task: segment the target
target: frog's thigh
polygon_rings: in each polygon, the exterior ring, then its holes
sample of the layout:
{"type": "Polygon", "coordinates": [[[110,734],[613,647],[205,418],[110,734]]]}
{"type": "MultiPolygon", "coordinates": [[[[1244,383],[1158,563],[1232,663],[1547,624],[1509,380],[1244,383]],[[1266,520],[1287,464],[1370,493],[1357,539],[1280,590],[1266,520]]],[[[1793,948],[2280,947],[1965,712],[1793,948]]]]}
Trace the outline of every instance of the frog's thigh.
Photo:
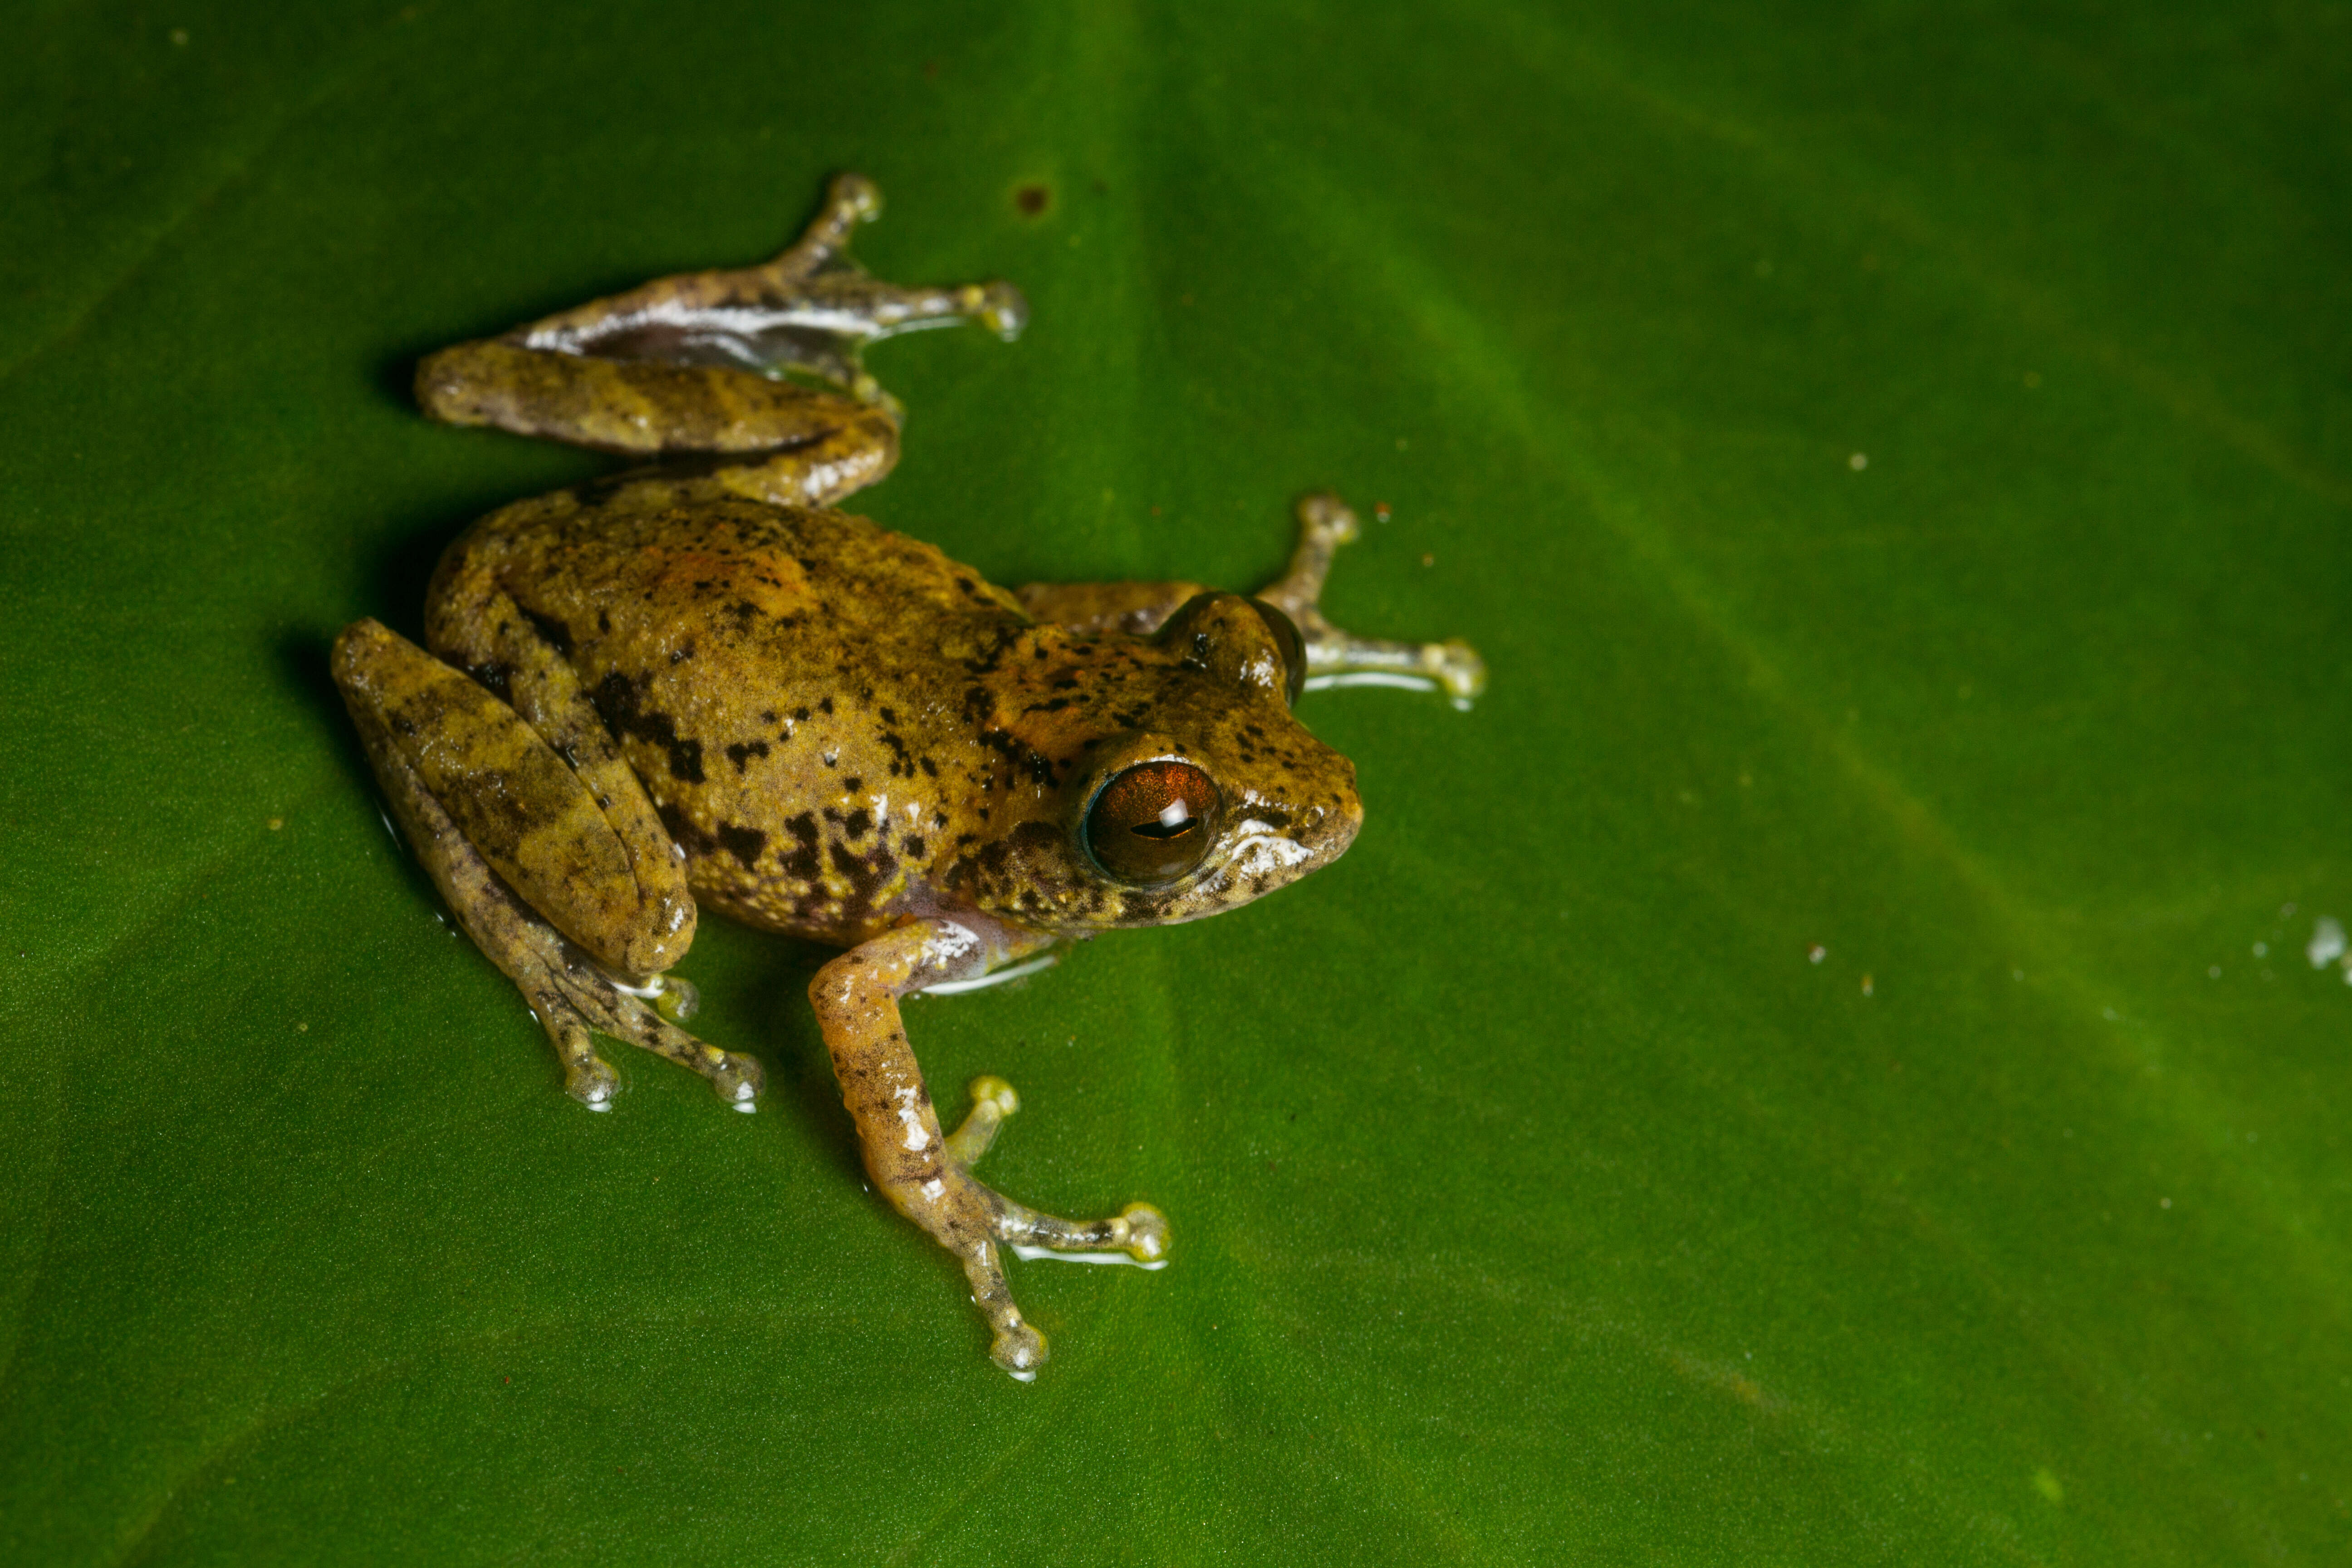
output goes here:
{"type": "MultiPolygon", "coordinates": [[[[554,1045],[565,1070],[569,1092],[593,1109],[607,1109],[617,1086],[614,1073],[593,1049],[592,1029],[637,1046],[701,1072],[725,1100],[747,1107],[761,1087],[761,1070],[752,1058],[719,1050],[677,1028],[614,984],[585,952],[564,937],[514,895],[426,786],[424,774],[413,764],[383,706],[361,684],[344,681],[345,698],[389,804],[419,859],[469,937],[521,990],[554,1045]]],[[[342,644],[338,646],[337,675],[343,675],[342,644]]]]}
{"type": "Polygon", "coordinates": [[[1004,1198],[972,1177],[968,1168],[1016,1101],[1002,1080],[982,1080],[974,1096],[991,1103],[951,1140],[943,1133],[900,1016],[899,998],[912,990],[978,973],[988,958],[980,940],[948,920],[919,921],[866,943],[824,966],[810,985],[811,995],[871,1177],[892,1204],[961,1261],[976,1303],[993,1329],[992,1359],[1016,1377],[1031,1377],[1047,1355],[1045,1337],[1024,1321],[1010,1293],[997,1244],[1076,1252],[1120,1251],[1150,1264],[1165,1258],[1166,1224],[1157,1211],[1139,1204],[1112,1218],[1077,1223],[1041,1215],[1004,1198]]]}
{"type": "Polygon", "coordinates": [[[685,859],[564,656],[488,572],[461,566],[450,580],[438,584],[427,612],[427,637],[435,653],[453,665],[482,673],[531,731],[568,764],[619,841],[635,883],[640,908],[633,929],[643,933],[648,963],[622,966],[634,974],[666,969],[686,952],[694,935],[696,909],[686,879],[685,859]]]}
{"type": "Polygon", "coordinates": [[[884,478],[898,459],[898,425],[885,410],[851,398],[730,367],[603,358],[493,340],[464,343],[429,355],[418,365],[415,393],[425,414],[449,424],[481,426],[628,455],[709,454],[719,458],[725,489],[782,504],[823,506],[884,478]]]}
{"type": "Polygon", "coordinates": [[[370,721],[475,848],[529,905],[602,963],[632,977],[657,973],[678,961],[690,936],[675,885],[642,886],[625,847],[585,784],[514,710],[470,679],[369,619],[349,626],[334,647],[334,674],[355,717],[370,721]]]}

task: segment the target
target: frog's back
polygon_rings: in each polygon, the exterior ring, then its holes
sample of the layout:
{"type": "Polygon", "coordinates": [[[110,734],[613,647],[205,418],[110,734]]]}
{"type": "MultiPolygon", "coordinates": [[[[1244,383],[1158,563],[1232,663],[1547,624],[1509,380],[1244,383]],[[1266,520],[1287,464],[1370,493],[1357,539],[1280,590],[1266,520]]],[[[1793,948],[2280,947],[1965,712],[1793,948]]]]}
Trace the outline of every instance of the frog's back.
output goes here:
{"type": "Polygon", "coordinates": [[[511,602],[576,673],[677,841],[688,851],[696,896],[752,923],[845,942],[886,915],[935,846],[939,793],[986,767],[962,712],[971,668],[989,664],[1031,624],[1013,598],[935,548],[835,510],[793,509],[734,497],[670,499],[646,486],[600,503],[566,493],[515,505],[482,520],[445,557],[427,599],[428,638],[445,657],[468,644],[467,630],[511,602]]]}

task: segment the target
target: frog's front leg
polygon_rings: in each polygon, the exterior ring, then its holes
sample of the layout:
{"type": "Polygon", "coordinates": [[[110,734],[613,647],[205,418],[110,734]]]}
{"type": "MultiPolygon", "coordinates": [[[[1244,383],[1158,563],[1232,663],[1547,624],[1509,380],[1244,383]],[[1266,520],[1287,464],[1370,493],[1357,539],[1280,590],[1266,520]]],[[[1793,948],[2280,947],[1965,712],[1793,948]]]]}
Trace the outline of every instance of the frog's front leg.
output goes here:
{"type": "MultiPolygon", "coordinates": [[[[1418,644],[1358,637],[1333,626],[1319,609],[1319,596],[1338,547],[1360,536],[1360,524],[1337,496],[1320,492],[1304,497],[1297,505],[1300,538],[1286,574],[1257,592],[1256,598],[1283,611],[1299,632],[1307,665],[1301,679],[1310,688],[1355,682],[1444,689],[1458,704],[1465,704],[1486,688],[1486,667],[1475,650],[1459,638],[1437,644],[1418,644]]],[[[1131,582],[1024,584],[1015,591],[1024,609],[1040,622],[1082,631],[1120,631],[1143,637],[1156,631],[1187,601],[1206,589],[1188,581],[1131,582]]]]}
{"type": "Polygon", "coordinates": [[[1023,1318],[1008,1289],[999,1247],[1074,1253],[1117,1251],[1150,1267],[1165,1261],[1167,1221],[1150,1205],[1133,1204],[1116,1217],[1078,1223],[1042,1215],[1012,1202],[974,1179],[968,1171],[1016,1102],[1003,1080],[984,1079],[974,1085],[975,1111],[955,1135],[943,1134],[900,1016],[899,998],[929,985],[970,977],[1033,948],[1017,941],[992,942],[953,921],[920,920],[874,939],[824,965],[811,985],[811,995],[847,1107],[856,1124],[868,1173],[892,1204],[961,1261],[975,1301],[993,1329],[992,1360],[1018,1379],[1029,1380],[1047,1356],[1045,1336],[1023,1318]]]}
{"type": "MultiPolygon", "coordinates": [[[[587,783],[509,707],[475,681],[369,619],[347,627],[334,647],[332,669],[391,808],[418,858],[469,937],[520,988],[559,1053],[572,1095],[595,1110],[608,1108],[617,1085],[613,1069],[594,1053],[592,1030],[636,1045],[702,1073],[724,1099],[748,1109],[762,1080],[757,1062],[690,1037],[644,1003],[669,988],[657,975],[684,955],[693,932],[693,907],[678,861],[667,847],[644,854],[627,798],[652,816],[633,777],[599,776],[591,757],[587,783]]],[[[562,694],[542,690],[544,677],[523,672],[520,684],[559,710],[562,694]]]]}
{"type": "Polygon", "coordinates": [[[1434,683],[1463,706],[1484,690],[1486,677],[1483,660],[1466,642],[1457,638],[1436,644],[1418,644],[1358,637],[1331,625],[1319,609],[1319,597],[1338,546],[1359,539],[1361,530],[1356,515],[1335,495],[1320,491],[1302,498],[1296,506],[1300,539],[1286,574],[1260,590],[1257,596],[1287,613],[1302,635],[1307,656],[1307,685],[1434,683]]]}

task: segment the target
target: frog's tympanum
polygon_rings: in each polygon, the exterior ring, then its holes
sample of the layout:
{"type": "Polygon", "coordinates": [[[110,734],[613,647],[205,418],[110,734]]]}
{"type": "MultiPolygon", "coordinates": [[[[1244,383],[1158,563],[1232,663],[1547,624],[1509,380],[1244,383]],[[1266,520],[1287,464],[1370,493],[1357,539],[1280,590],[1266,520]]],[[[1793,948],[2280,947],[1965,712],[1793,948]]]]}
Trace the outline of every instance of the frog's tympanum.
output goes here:
{"type": "Polygon", "coordinates": [[[872,184],[845,175],[803,237],[765,266],[676,276],[424,360],[416,395],[433,418],[558,439],[646,460],[614,478],[509,506],[478,521],[447,550],[430,585],[423,650],[369,619],[341,633],[332,668],[394,813],[466,931],[523,993],[556,1047],[574,1098],[604,1110],[617,1084],[593,1036],[639,1046],[706,1075],[725,1100],[747,1106],[761,1087],[758,1064],[684,1033],[672,968],[687,954],[700,908],[847,950],[818,972],[810,994],[874,1184],[961,1263],[1003,1367],[1025,1380],[1046,1352],[1010,1295],[999,1248],[1161,1263],[1169,1227],[1149,1205],[1080,1222],[1031,1211],[971,1174],[1017,1100],[1003,1079],[980,1079],[963,1124],[944,1131],[901,1020],[901,997],[976,980],[1071,938],[1196,919],[1234,908],[1338,858],[1361,821],[1351,764],[1308,734],[1291,705],[1313,676],[1413,677],[1467,698],[1483,678],[1468,647],[1377,643],[1330,626],[1316,605],[1331,554],[1357,522],[1328,495],[1299,504],[1303,540],[1286,574],[1251,597],[1172,582],[999,587],[935,549],[834,508],[895,464],[902,413],[860,363],[866,342],[971,317],[1012,339],[1027,310],[1010,284],[898,288],[871,279],[846,254],[851,229],[879,211],[872,184]]]}

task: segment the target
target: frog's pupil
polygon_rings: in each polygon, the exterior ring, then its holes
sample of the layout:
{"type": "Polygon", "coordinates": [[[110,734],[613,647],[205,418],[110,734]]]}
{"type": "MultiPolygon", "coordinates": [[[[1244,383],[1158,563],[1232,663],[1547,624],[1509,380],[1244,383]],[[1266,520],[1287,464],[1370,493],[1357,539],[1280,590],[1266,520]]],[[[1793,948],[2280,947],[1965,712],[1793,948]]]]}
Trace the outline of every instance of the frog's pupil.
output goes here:
{"type": "Polygon", "coordinates": [[[1195,824],[1183,802],[1176,801],[1165,809],[1157,820],[1134,825],[1129,831],[1140,836],[1164,841],[1180,837],[1190,831],[1195,824]]]}

